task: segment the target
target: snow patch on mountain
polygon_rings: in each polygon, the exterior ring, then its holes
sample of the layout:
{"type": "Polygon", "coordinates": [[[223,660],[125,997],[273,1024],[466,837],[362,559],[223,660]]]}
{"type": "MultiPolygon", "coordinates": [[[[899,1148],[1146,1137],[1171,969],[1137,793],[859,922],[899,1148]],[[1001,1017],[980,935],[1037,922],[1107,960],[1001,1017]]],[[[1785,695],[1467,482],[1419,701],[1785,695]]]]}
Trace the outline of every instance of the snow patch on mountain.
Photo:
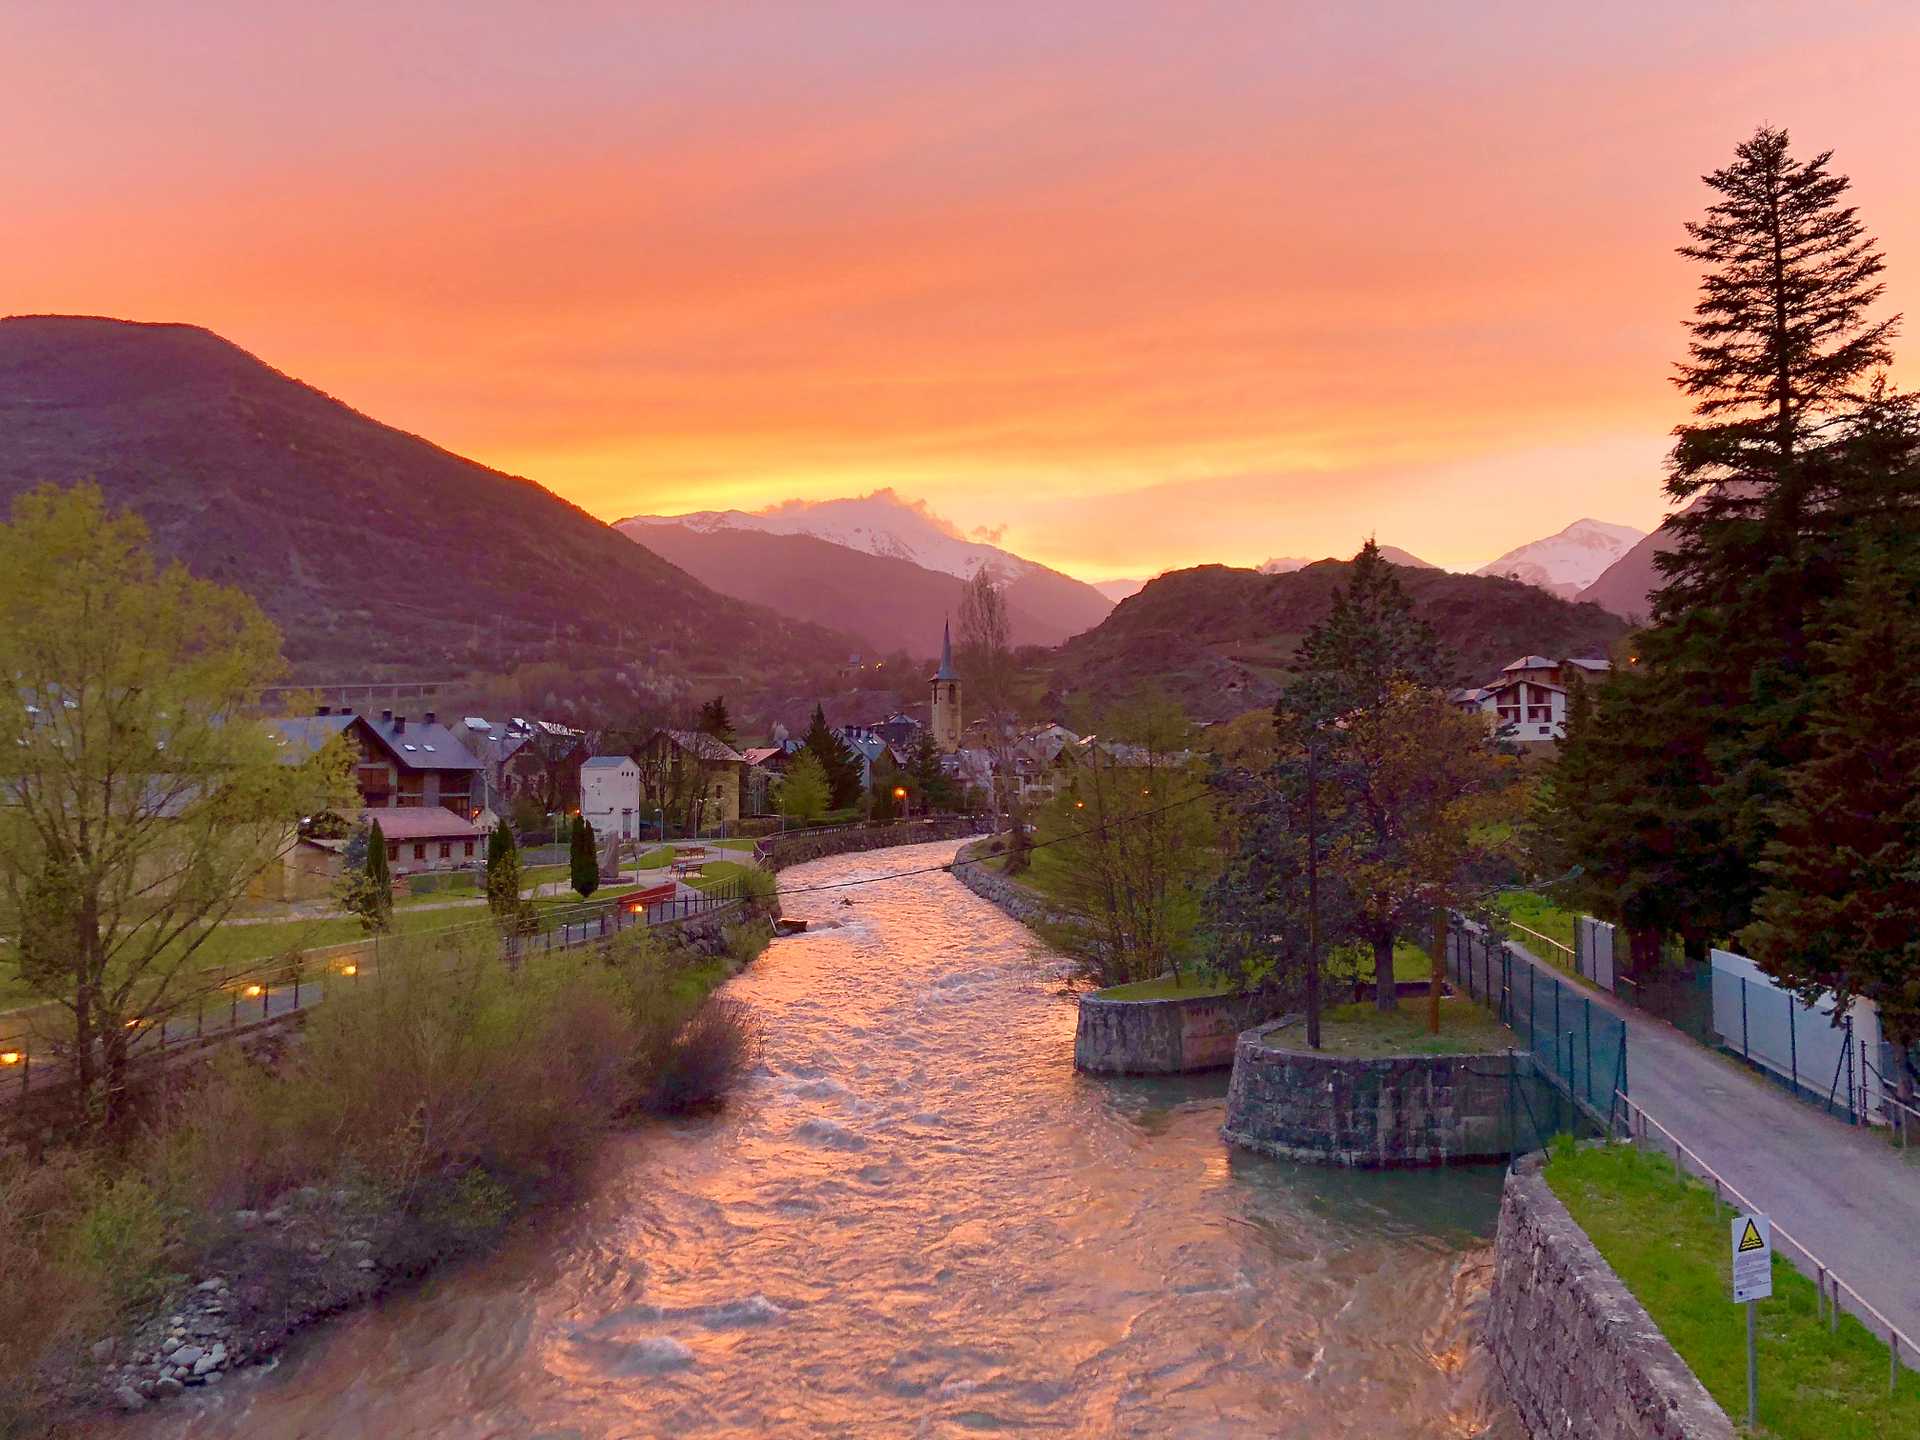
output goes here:
{"type": "Polygon", "coordinates": [[[636,516],[616,522],[616,529],[642,540],[647,526],[676,525],[703,532],[730,529],[758,530],[766,533],[807,535],[875,555],[902,560],[965,579],[986,565],[1004,584],[1045,568],[991,543],[967,538],[955,525],[931,511],[924,501],[909,500],[886,488],[864,496],[822,501],[791,500],[754,513],[735,510],[695,512],[676,516],[636,516]]]}
{"type": "Polygon", "coordinates": [[[1645,532],[1632,527],[1582,518],[1554,535],[1515,548],[1475,572],[1481,575],[1510,577],[1568,599],[1574,598],[1645,537],[1645,532]]]}

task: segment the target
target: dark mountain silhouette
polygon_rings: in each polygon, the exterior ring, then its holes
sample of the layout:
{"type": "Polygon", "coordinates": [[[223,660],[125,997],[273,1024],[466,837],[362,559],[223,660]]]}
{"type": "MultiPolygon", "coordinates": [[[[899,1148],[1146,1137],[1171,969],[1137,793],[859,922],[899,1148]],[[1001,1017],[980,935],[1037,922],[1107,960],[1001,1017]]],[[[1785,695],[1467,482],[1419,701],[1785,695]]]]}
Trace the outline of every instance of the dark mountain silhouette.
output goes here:
{"type": "MultiPolygon", "coordinates": [[[[800,619],[816,622],[860,639],[865,654],[905,651],[916,656],[937,653],[943,621],[957,615],[966,581],[899,558],[875,555],[808,535],[767,533],[743,529],[696,530],[676,525],[652,524],[625,531],[711,588],[743,600],[775,607],[800,619]]],[[[1016,645],[1057,645],[1073,632],[1025,611],[1009,594],[1012,637],[1016,645]]]]}
{"type": "Polygon", "coordinates": [[[1651,596],[1665,581],[1656,564],[1655,557],[1673,547],[1672,533],[1663,528],[1658,528],[1638,542],[1604,571],[1578,595],[1579,601],[1598,605],[1616,615],[1635,621],[1645,621],[1651,614],[1651,596]]]}
{"type": "Polygon", "coordinates": [[[203,576],[249,590],[281,628],[295,677],[306,683],[397,677],[438,680],[538,665],[555,677],[615,674],[634,697],[669,698],[697,673],[700,686],[800,684],[798,671],[845,656],[847,638],[713,592],[686,573],[531,481],[490,469],[366,417],[199,327],[79,317],[17,317],[0,321],[0,505],[41,482],[95,481],[113,505],[135,509],[150,525],[157,548],[203,576]]]}
{"type": "MultiPolygon", "coordinates": [[[[1105,622],[1061,647],[1052,669],[1052,688],[1057,698],[1115,699],[1156,685],[1182,701],[1197,719],[1222,719],[1275,702],[1285,684],[1299,640],[1328,611],[1334,590],[1345,583],[1351,562],[1327,560],[1281,575],[1213,565],[1166,573],[1120,604],[1105,622]]],[[[1597,606],[1571,603],[1519,581],[1399,566],[1400,582],[1450,654],[1449,683],[1484,684],[1511,660],[1532,652],[1556,657],[1603,655],[1627,625],[1597,606]]]]}

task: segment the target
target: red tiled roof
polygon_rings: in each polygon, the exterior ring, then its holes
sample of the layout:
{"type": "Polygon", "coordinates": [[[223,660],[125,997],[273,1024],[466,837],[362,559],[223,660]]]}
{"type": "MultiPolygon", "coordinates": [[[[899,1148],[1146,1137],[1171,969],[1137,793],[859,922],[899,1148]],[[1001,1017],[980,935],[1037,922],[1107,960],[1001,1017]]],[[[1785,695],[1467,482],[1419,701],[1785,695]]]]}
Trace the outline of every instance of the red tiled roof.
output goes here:
{"type": "Polygon", "coordinates": [[[438,806],[415,806],[411,807],[371,809],[363,812],[363,820],[377,820],[384,836],[388,841],[449,840],[464,840],[485,838],[487,832],[464,817],[438,806]]]}

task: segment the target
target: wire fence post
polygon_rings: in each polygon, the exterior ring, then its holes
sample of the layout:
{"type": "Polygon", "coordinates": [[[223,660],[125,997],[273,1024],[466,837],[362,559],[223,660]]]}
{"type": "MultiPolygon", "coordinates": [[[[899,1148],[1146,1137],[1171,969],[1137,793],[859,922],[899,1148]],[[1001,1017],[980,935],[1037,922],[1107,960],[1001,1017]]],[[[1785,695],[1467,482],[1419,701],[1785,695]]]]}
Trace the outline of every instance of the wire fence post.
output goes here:
{"type": "Polygon", "coordinates": [[[1790,1044],[1790,1069],[1793,1093],[1798,1096],[1799,1088],[1797,1065],[1797,1007],[1791,995],[1782,995],[1788,1011],[1790,1044]]]}

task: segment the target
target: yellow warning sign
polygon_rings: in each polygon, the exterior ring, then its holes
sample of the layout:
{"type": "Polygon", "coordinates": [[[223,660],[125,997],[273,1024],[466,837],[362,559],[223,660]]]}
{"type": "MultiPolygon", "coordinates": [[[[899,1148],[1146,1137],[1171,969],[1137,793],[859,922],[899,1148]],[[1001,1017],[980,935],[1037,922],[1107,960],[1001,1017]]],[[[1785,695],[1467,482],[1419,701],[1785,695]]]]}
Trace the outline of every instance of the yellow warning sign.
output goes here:
{"type": "Polygon", "coordinates": [[[1745,1220],[1743,1232],[1737,1246],[1738,1252],[1743,1253],[1766,1249],[1766,1243],[1761,1236],[1751,1217],[1745,1220]]]}

